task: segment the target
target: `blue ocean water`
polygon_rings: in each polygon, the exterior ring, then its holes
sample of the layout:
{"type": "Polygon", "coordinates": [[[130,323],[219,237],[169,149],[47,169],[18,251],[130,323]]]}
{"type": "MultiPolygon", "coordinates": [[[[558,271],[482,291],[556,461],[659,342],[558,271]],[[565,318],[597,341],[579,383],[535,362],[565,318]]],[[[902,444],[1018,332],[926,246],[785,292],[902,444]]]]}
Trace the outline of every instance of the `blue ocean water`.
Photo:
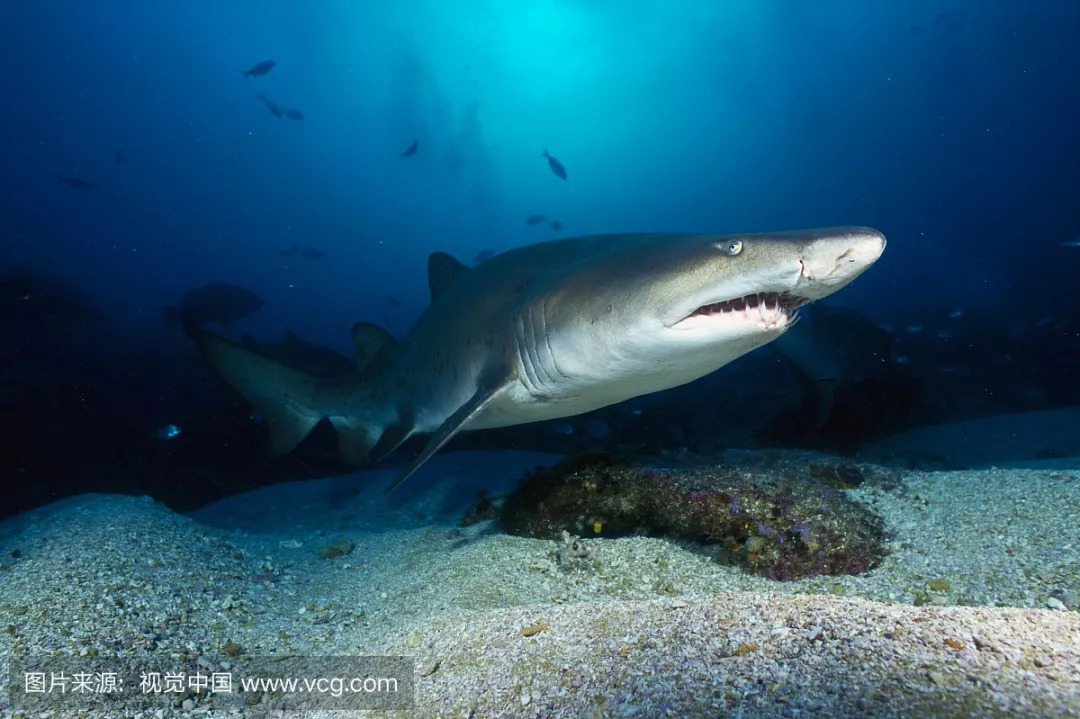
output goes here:
{"type": "MultiPolygon", "coordinates": [[[[885,232],[889,248],[865,276],[807,313],[820,345],[843,365],[845,382],[825,423],[812,421],[813,385],[775,351],[761,349],[703,381],[582,418],[460,437],[459,446],[567,452],[620,445],[705,452],[730,446],[785,445],[848,451],[923,424],[1080,405],[1080,319],[1075,304],[1080,261],[1080,141],[1075,130],[1080,98],[1080,15],[1074,2],[664,2],[319,2],[142,3],[49,1],[0,6],[0,210],[3,216],[3,413],[15,421],[1,469],[13,485],[9,514],[86,490],[148,493],[183,509],[260,483],[343,472],[328,428],[286,459],[266,460],[263,419],[211,373],[189,338],[164,316],[191,290],[218,281],[253,292],[260,306],[241,310],[215,295],[201,319],[236,312],[222,334],[268,345],[292,331],[310,363],[339,361],[299,342],[321,345],[351,360],[351,324],[371,320],[400,339],[428,304],[427,256],[441,250],[466,261],[553,238],[613,232],[736,232],[863,224],[885,232]]],[[[1069,448],[1038,448],[1050,458],[1069,448]]]]}
{"type": "Polygon", "coordinates": [[[290,709],[338,710],[366,696],[209,689],[205,676],[400,676],[406,691],[385,694],[415,717],[1078,717],[1080,566],[1080,5],[1074,0],[385,0],[192,0],[7,0],[0,12],[0,715],[159,716],[286,716],[290,709]],[[44,672],[98,681],[94,696],[29,691],[44,672]],[[185,692],[145,692],[152,668],[190,680],[185,692]],[[431,450],[438,450],[400,490],[383,492],[431,450]],[[106,676],[123,676],[144,691],[107,692],[106,676]]]}

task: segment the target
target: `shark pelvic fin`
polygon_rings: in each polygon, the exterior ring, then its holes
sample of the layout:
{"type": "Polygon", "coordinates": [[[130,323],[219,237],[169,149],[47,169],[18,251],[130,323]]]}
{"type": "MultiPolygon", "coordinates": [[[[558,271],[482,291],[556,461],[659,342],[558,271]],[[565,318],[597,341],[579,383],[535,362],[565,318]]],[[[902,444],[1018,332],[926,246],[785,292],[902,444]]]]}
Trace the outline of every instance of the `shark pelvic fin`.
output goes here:
{"type": "Polygon", "coordinates": [[[339,454],[342,460],[351,465],[359,465],[365,462],[378,435],[377,430],[369,425],[342,416],[331,416],[329,419],[337,434],[339,454]]]}
{"type": "Polygon", "coordinates": [[[387,331],[373,323],[358,321],[352,326],[352,336],[355,346],[358,364],[358,369],[362,369],[370,363],[381,352],[397,344],[396,340],[387,331]]]}
{"type": "Polygon", "coordinates": [[[273,455],[282,455],[294,449],[311,431],[324,415],[315,407],[318,380],[199,327],[193,323],[185,321],[183,327],[185,333],[195,339],[207,361],[219,376],[242,395],[266,420],[270,435],[270,450],[273,455]]]}
{"type": "Polygon", "coordinates": [[[315,415],[298,413],[282,406],[267,405],[259,410],[265,419],[269,429],[269,451],[272,456],[283,456],[297,447],[310,433],[321,418],[315,415]]]}
{"type": "Polygon", "coordinates": [[[401,418],[384,429],[378,441],[371,450],[368,457],[369,461],[376,463],[382,460],[392,452],[410,436],[414,430],[413,423],[407,418],[401,418]]]}
{"type": "Polygon", "coordinates": [[[386,490],[387,494],[401,485],[425,462],[437,452],[509,386],[505,380],[482,382],[472,397],[449,417],[430,438],[426,446],[402,471],[386,490]]]}
{"type": "Polygon", "coordinates": [[[428,266],[430,298],[432,303],[452,284],[454,280],[469,269],[466,265],[445,252],[436,252],[429,255],[428,266]]]}

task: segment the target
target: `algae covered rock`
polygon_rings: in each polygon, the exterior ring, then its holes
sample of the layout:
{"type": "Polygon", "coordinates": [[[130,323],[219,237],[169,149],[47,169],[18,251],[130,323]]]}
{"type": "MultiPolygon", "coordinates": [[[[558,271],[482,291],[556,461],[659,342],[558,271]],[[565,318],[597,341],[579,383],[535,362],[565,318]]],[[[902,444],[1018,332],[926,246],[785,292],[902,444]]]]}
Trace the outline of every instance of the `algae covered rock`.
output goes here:
{"type": "Polygon", "coordinates": [[[882,520],[864,506],[847,498],[827,477],[844,476],[844,486],[860,483],[871,470],[832,462],[750,456],[720,462],[698,459],[676,460],[595,454],[569,458],[550,468],[536,469],[505,501],[501,523],[510,534],[557,540],[564,531],[573,535],[606,537],[639,535],[675,537],[707,545],[718,561],[741,566],[753,573],[782,581],[826,574],[857,574],[878,565],[886,552],[882,520]]]}

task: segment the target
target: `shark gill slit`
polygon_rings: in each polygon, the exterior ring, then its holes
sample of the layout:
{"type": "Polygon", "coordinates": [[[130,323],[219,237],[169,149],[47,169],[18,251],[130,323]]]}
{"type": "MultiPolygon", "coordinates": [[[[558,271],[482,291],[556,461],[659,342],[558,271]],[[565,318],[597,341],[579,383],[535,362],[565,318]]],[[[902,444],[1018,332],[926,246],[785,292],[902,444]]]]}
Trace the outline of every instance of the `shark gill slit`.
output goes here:
{"type": "Polygon", "coordinates": [[[529,325],[531,340],[529,346],[531,357],[531,361],[535,364],[537,377],[541,380],[543,388],[550,388],[555,384],[554,379],[545,363],[541,351],[541,342],[544,338],[544,330],[542,326],[542,322],[538,322],[537,312],[534,306],[529,311],[529,325]]]}
{"type": "Polygon", "coordinates": [[[526,328],[527,319],[524,313],[518,317],[516,336],[518,357],[524,371],[527,388],[531,391],[537,390],[539,386],[539,382],[534,369],[528,348],[528,343],[526,339],[527,327],[526,328]]]}
{"type": "Polygon", "coordinates": [[[547,353],[551,368],[548,372],[549,376],[553,375],[553,379],[560,379],[565,380],[570,379],[562,371],[558,365],[553,351],[550,345],[546,310],[546,303],[539,304],[539,313],[542,330],[542,335],[544,347],[547,353]]]}
{"type": "Polygon", "coordinates": [[[532,333],[532,324],[529,317],[528,312],[523,312],[518,318],[517,349],[517,356],[521,359],[522,367],[525,371],[525,377],[528,381],[529,389],[532,393],[538,391],[543,383],[536,361],[536,357],[532,353],[529,338],[532,333]]]}

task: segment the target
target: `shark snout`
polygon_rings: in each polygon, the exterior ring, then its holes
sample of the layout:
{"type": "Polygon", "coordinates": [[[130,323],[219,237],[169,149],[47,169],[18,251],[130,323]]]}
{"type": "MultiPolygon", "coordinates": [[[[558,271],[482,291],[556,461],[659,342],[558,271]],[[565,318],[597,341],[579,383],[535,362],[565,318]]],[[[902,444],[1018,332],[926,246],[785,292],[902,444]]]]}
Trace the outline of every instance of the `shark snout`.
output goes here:
{"type": "Polygon", "coordinates": [[[798,293],[813,299],[830,294],[862,273],[880,257],[886,245],[886,239],[881,232],[871,228],[855,227],[825,229],[807,243],[800,259],[801,272],[798,282],[798,293]]]}

